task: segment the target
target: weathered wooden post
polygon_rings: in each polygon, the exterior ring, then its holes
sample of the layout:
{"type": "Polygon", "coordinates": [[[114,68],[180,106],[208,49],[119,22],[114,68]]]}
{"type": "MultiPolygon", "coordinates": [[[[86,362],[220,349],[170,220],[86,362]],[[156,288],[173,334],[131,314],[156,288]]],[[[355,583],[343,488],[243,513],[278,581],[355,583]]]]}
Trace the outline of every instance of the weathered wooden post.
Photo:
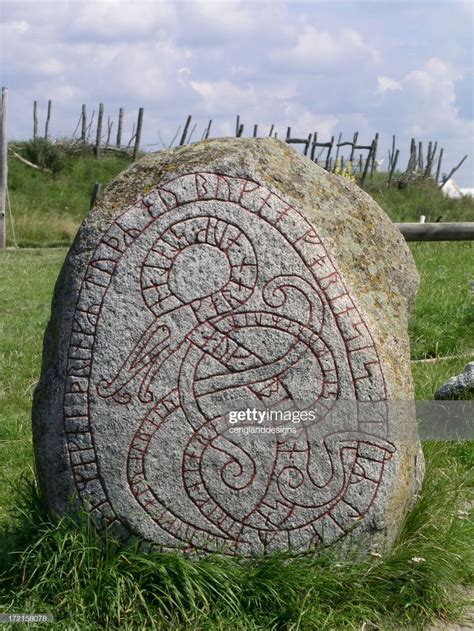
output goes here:
{"type": "Polygon", "coordinates": [[[46,142],[47,142],[48,138],[49,125],[51,113],[51,100],[48,100],[47,115],[45,126],[45,133],[44,137],[46,142]]]}
{"type": "Polygon", "coordinates": [[[119,108],[118,125],[117,131],[116,146],[118,148],[120,148],[121,144],[122,133],[123,117],[124,112],[123,108],[119,108]]]}
{"type": "Polygon", "coordinates": [[[87,119],[86,114],[86,105],[82,103],[81,118],[81,140],[82,142],[86,142],[87,119]]]}
{"type": "Polygon", "coordinates": [[[325,167],[326,170],[330,170],[330,166],[331,158],[330,159],[332,149],[334,142],[334,136],[332,136],[331,139],[330,143],[328,145],[328,150],[325,167]]]}
{"type": "Polygon", "coordinates": [[[439,179],[441,170],[441,166],[443,155],[444,150],[445,149],[441,148],[438,160],[438,162],[436,174],[436,182],[439,182],[439,179]]]}
{"type": "Polygon", "coordinates": [[[337,169],[337,165],[338,163],[340,146],[342,138],[342,133],[340,133],[336,145],[335,167],[335,171],[337,169]]]}
{"type": "Polygon", "coordinates": [[[99,195],[101,194],[102,190],[102,184],[98,182],[95,182],[91,193],[90,205],[90,209],[92,209],[99,195]]]}
{"type": "Polygon", "coordinates": [[[108,116],[107,119],[107,137],[105,146],[106,150],[109,146],[111,133],[113,125],[113,121],[110,120],[110,116],[108,116]]]}
{"type": "Polygon", "coordinates": [[[396,227],[400,230],[406,241],[470,241],[474,240],[474,222],[434,223],[427,223],[422,222],[418,223],[396,223],[396,227]]]}
{"type": "Polygon", "coordinates": [[[399,155],[399,151],[398,148],[395,152],[395,154],[393,158],[392,156],[391,162],[388,179],[388,186],[390,186],[394,172],[395,170],[399,155]]]}
{"type": "Polygon", "coordinates": [[[134,149],[133,154],[134,161],[137,157],[139,149],[140,143],[141,134],[143,118],[143,109],[142,106],[139,110],[137,122],[137,129],[136,133],[134,149]]]}
{"type": "Polygon", "coordinates": [[[102,123],[103,113],[104,107],[102,103],[100,103],[99,106],[98,118],[96,134],[96,139],[95,154],[96,158],[99,158],[100,154],[100,143],[101,137],[102,123]]]}
{"type": "Polygon", "coordinates": [[[363,186],[365,179],[369,169],[369,165],[370,165],[375,148],[375,139],[374,139],[371,144],[370,148],[365,164],[364,170],[361,177],[360,186],[363,186]]]}
{"type": "Polygon", "coordinates": [[[179,146],[183,146],[185,144],[187,133],[191,120],[191,115],[188,115],[183,131],[180,141],[179,146]]]}
{"type": "Polygon", "coordinates": [[[468,155],[465,155],[459,163],[453,168],[451,170],[439,188],[441,188],[442,189],[447,182],[452,176],[462,165],[466,159],[467,159],[468,155]]]}
{"type": "Polygon", "coordinates": [[[37,108],[37,101],[35,100],[33,104],[33,139],[36,140],[37,136],[38,129],[37,108]]]}
{"type": "Polygon", "coordinates": [[[2,88],[0,131],[0,249],[4,249],[6,244],[5,214],[6,210],[7,176],[8,169],[7,158],[7,151],[8,147],[7,136],[7,111],[8,89],[5,85],[2,88]]]}
{"type": "Polygon", "coordinates": [[[353,161],[359,132],[357,130],[353,135],[352,147],[349,160],[350,160],[351,164],[353,161]]]}
{"type": "Polygon", "coordinates": [[[396,137],[394,134],[392,137],[392,145],[391,152],[389,149],[389,156],[388,171],[390,172],[392,168],[392,164],[394,159],[395,153],[396,137]]]}
{"type": "Polygon", "coordinates": [[[423,152],[423,145],[421,141],[419,141],[418,144],[418,169],[422,172],[424,167],[423,152]]]}
{"type": "Polygon", "coordinates": [[[375,135],[374,140],[372,146],[372,153],[371,162],[370,175],[372,178],[375,169],[376,167],[376,157],[378,145],[379,134],[378,131],[375,135]]]}

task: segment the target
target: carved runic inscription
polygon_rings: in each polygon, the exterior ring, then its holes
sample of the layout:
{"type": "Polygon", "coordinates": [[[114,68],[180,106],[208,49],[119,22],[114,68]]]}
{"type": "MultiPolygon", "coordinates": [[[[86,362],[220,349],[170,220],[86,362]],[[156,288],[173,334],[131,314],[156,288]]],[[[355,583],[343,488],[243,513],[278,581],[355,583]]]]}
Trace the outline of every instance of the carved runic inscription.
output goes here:
{"type": "Polygon", "coordinates": [[[354,298],[348,293],[338,268],[310,222],[278,194],[252,180],[213,173],[190,173],[159,186],[116,218],[103,236],[88,265],[77,302],[70,341],[64,411],[64,424],[77,493],[99,523],[119,523],[125,530],[164,547],[249,554],[277,547],[307,548],[345,536],[373,505],[394,447],[388,440],[387,414],[367,421],[358,417],[329,422],[327,413],[337,400],[386,401],[384,375],[374,341],[354,298]],[[251,407],[270,407],[296,399],[313,405],[320,415],[313,432],[301,427],[297,433],[258,441],[232,437],[226,412],[240,401],[251,407]]]}

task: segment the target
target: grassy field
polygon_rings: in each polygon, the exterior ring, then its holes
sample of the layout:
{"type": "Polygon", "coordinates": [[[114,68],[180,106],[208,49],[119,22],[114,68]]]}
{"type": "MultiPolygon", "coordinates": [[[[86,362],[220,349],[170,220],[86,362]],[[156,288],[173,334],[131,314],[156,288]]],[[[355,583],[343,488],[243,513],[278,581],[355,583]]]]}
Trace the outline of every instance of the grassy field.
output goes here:
{"type": "MultiPolygon", "coordinates": [[[[77,155],[52,155],[61,168],[53,174],[35,170],[15,159],[9,160],[9,191],[17,246],[23,247],[52,247],[69,245],[89,207],[91,193],[94,183],[98,182],[105,186],[130,163],[130,157],[106,154],[98,161],[89,153],[77,155]]],[[[395,222],[418,221],[420,215],[424,214],[427,221],[474,221],[474,200],[467,198],[457,200],[446,198],[432,182],[427,181],[400,190],[395,187],[387,188],[385,174],[375,174],[373,180],[369,180],[365,188],[395,222]]],[[[29,143],[17,143],[12,146],[16,151],[34,162],[38,162],[38,157],[29,143]]],[[[16,243],[9,223],[7,229],[7,246],[16,243]]]]}
{"type": "MultiPolygon", "coordinates": [[[[193,562],[177,555],[146,556],[134,549],[123,550],[108,538],[102,544],[86,520],[79,530],[66,519],[54,526],[48,522],[34,483],[30,421],[31,396],[39,374],[42,337],[48,317],[53,286],[67,249],[41,248],[0,252],[0,612],[52,612],[56,619],[53,629],[207,629],[212,630],[323,629],[422,629],[433,617],[454,618],[460,616],[464,595],[460,586],[473,584],[473,523],[466,508],[472,500],[474,451],[472,443],[424,443],[427,471],[421,495],[406,520],[394,549],[384,558],[373,557],[363,562],[338,559],[337,547],[310,557],[291,559],[282,554],[243,562],[212,557],[193,562]]],[[[470,282],[474,280],[473,249],[470,243],[413,244],[412,250],[423,281],[410,322],[412,360],[457,355],[455,359],[430,363],[412,363],[417,399],[431,399],[436,388],[449,377],[461,371],[474,347],[474,314],[470,282]]],[[[9,174],[18,178],[16,193],[11,189],[12,208],[23,208],[24,223],[17,222],[17,240],[37,246],[68,242],[88,206],[89,184],[94,181],[104,182],[120,169],[116,162],[85,160],[69,167],[79,180],[76,197],[65,171],[51,177],[39,173],[26,182],[19,170],[28,168],[18,163],[9,174]],[[61,233],[64,217],[69,217],[71,232],[61,233]],[[28,199],[38,199],[33,211],[28,210],[28,199]],[[43,189],[42,177],[48,177],[51,189],[43,189]],[[27,219],[37,217],[30,230],[27,219]],[[66,198],[69,208],[59,208],[66,198]],[[49,228],[43,231],[42,218],[49,228]]],[[[465,202],[451,208],[452,218],[470,219],[465,202]]],[[[392,199],[389,213],[394,213],[404,191],[380,191],[392,199]]],[[[418,205],[410,210],[410,219],[423,212],[418,205]]]]}
{"type": "MultiPolygon", "coordinates": [[[[95,181],[106,185],[131,162],[128,157],[106,156],[98,160],[89,155],[64,157],[62,169],[56,175],[35,170],[14,159],[9,160],[8,185],[13,218],[16,243],[19,247],[53,247],[70,245],[79,225],[89,208],[91,193],[95,181]]],[[[7,223],[7,245],[14,245],[15,239],[9,223],[7,223]]]]}

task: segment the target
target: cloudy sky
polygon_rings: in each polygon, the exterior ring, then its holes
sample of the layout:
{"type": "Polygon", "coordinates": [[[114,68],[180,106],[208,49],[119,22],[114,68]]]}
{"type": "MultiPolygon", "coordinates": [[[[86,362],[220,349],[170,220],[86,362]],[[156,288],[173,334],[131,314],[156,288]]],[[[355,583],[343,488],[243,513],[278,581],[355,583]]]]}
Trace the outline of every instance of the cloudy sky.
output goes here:
{"type": "Polygon", "coordinates": [[[443,172],[455,165],[466,153],[470,156],[454,179],[462,186],[474,186],[473,55],[473,2],[452,1],[317,1],[297,2],[169,0],[118,0],[30,2],[1,0],[0,9],[0,82],[9,87],[9,136],[17,139],[32,137],[32,100],[38,100],[40,127],[44,127],[47,99],[53,102],[50,131],[53,136],[72,136],[84,102],[89,115],[103,101],[106,115],[116,121],[119,107],[125,108],[125,140],[129,140],[139,106],[145,108],[142,141],[152,151],[170,143],[189,113],[197,124],[192,140],[199,140],[210,117],[213,121],[211,136],[234,135],[236,114],[244,125],[244,136],[252,135],[254,122],[259,124],[259,135],[268,134],[271,123],[282,137],[290,125],[294,136],[303,137],[316,130],[322,142],[342,133],[347,141],[357,129],[360,143],[369,143],[376,131],[380,132],[380,158],[385,158],[394,133],[405,162],[411,136],[426,144],[431,139],[444,148],[443,172]]]}

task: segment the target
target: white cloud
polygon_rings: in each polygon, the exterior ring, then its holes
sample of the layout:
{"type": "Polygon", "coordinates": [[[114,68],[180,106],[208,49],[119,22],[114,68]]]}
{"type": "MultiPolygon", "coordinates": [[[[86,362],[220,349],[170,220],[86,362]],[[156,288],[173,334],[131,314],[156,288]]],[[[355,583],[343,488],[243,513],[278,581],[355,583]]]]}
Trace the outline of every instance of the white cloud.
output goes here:
{"type": "Polygon", "coordinates": [[[377,76],[377,93],[383,94],[384,92],[391,91],[399,91],[403,90],[403,86],[400,82],[385,76],[377,76]]]}
{"type": "Polygon", "coordinates": [[[463,76],[461,72],[457,70],[450,64],[438,58],[429,58],[423,66],[408,73],[402,80],[408,101],[416,105],[413,111],[412,117],[416,126],[427,133],[431,133],[441,128],[451,127],[459,123],[458,112],[455,101],[455,81],[463,76]]]}
{"type": "Polygon", "coordinates": [[[29,23],[25,20],[12,20],[14,21],[5,22],[1,23],[1,28],[3,32],[3,35],[12,34],[16,34],[21,35],[25,33],[29,30],[29,23]]]}
{"type": "Polygon", "coordinates": [[[250,31],[255,28],[255,21],[252,15],[252,10],[247,7],[241,2],[232,0],[228,0],[224,2],[212,2],[195,0],[193,4],[195,8],[194,18],[198,20],[198,25],[205,24],[207,28],[217,29],[224,35],[235,35],[250,31]]]}
{"type": "Polygon", "coordinates": [[[208,113],[221,113],[224,111],[229,111],[234,112],[238,111],[243,107],[247,108],[255,106],[258,102],[258,90],[254,87],[247,86],[241,87],[227,80],[217,82],[199,81],[190,81],[190,84],[194,91],[198,93],[202,99],[204,108],[208,113]]]}
{"type": "MultiPolygon", "coordinates": [[[[37,98],[42,116],[48,97],[53,99],[52,133],[67,134],[74,128],[83,102],[89,114],[103,101],[107,115],[116,116],[119,107],[124,107],[126,126],[133,124],[139,106],[145,107],[143,144],[158,142],[157,130],[169,141],[189,113],[198,124],[193,139],[200,138],[199,128],[213,118],[211,136],[235,133],[235,114],[245,123],[244,136],[251,135],[256,122],[262,135],[274,124],[280,138],[291,125],[293,137],[317,131],[322,142],[341,132],[346,140],[358,129],[362,144],[369,142],[377,130],[390,141],[394,133],[402,151],[413,133],[420,140],[438,140],[455,162],[470,150],[466,146],[473,134],[472,123],[462,118],[470,111],[469,89],[459,90],[461,74],[465,85],[472,72],[472,27],[466,15],[469,3],[400,4],[368,3],[347,4],[321,2],[164,0],[68,0],[42,2],[2,0],[0,23],[0,56],[2,61],[2,81],[10,87],[12,134],[26,138],[31,132],[31,103],[37,98]]],[[[468,187],[472,167],[467,161],[463,167],[468,187]]]]}
{"type": "Polygon", "coordinates": [[[292,137],[302,137],[317,130],[320,140],[324,138],[323,142],[330,139],[335,132],[338,122],[338,118],[333,115],[319,115],[315,114],[309,109],[301,105],[294,102],[286,102],[281,115],[281,122],[285,121],[292,129],[291,134],[292,137]]]}
{"type": "Polygon", "coordinates": [[[76,87],[68,84],[64,84],[49,90],[48,96],[53,102],[55,107],[60,106],[64,102],[70,101],[71,102],[77,102],[77,100],[81,94],[80,90],[76,87]]]}
{"type": "Polygon", "coordinates": [[[341,69],[362,61],[374,62],[378,57],[378,53],[375,48],[366,44],[360,34],[353,29],[346,28],[333,32],[318,29],[311,25],[304,25],[301,30],[296,32],[294,45],[279,47],[269,54],[274,60],[302,67],[309,67],[314,68],[340,65],[341,69]]]}
{"type": "Polygon", "coordinates": [[[51,58],[41,62],[37,65],[37,69],[41,74],[48,75],[56,75],[62,73],[64,70],[64,64],[57,59],[51,58]]]}
{"type": "Polygon", "coordinates": [[[175,16],[175,10],[174,5],[166,0],[162,0],[158,2],[136,3],[119,0],[109,0],[105,1],[81,3],[79,9],[71,26],[71,33],[87,39],[100,38],[105,41],[116,40],[131,40],[156,34],[159,29],[169,28],[174,24],[175,16]]]}
{"type": "Polygon", "coordinates": [[[264,45],[271,41],[278,40],[289,34],[287,18],[287,7],[285,2],[267,1],[250,2],[243,0],[188,0],[183,2],[177,2],[177,36],[184,44],[198,47],[211,48],[225,46],[225,48],[240,47],[247,44],[254,48],[260,43],[264,45]]]}

